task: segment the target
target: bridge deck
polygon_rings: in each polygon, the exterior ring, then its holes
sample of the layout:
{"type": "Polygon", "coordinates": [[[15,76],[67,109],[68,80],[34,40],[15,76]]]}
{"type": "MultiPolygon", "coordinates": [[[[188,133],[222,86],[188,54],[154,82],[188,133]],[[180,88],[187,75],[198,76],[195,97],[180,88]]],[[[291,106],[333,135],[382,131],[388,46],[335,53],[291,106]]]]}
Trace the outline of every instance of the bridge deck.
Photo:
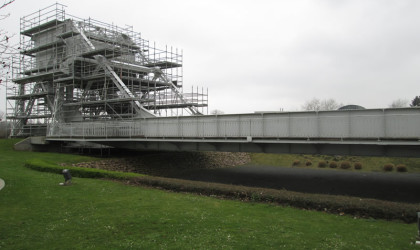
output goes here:
{"type": "Polygon", "coordinates": [[[399,109],[362,110],[340,111],[310,112],[276,113],[262,113],[231,115],[157,118],[149,118],[126,121],[86,122],[74,123],[59,123],[51,124],[48,129],[48,140],[92,141],[114,146],[141,149],[190,150],[243,151],[265,152],[276,151],[281,152],[345,154],[386,155],[413,156],[420,155],[420,109],[416,108],[399,109]]]}

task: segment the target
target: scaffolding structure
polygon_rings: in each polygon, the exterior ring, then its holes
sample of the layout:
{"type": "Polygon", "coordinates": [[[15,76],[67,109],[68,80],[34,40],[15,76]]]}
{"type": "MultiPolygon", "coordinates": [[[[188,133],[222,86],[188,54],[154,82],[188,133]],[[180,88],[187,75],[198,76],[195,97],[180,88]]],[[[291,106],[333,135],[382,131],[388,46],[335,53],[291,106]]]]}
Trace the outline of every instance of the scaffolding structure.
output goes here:
{"type": "Polygon", "coordinates": [[[91,19],[81,19],[65,13],[65,5],[57,3],[21,18],[20,23],[20,54],[13,59],[13,84],[7,84],[7,118],[12,121],[12,136],[46,135],[46,125],[54,123],[83,122],[136,119],[163,116],[199,115],[207,111],[208,91],[196,88],[189,93],[184,93],[182,73],[182,52],[167,46],[163,49],[157,48],[155,44],[141,38],[141,34],[133,31],[132,27],[121,27],[91,19]]]}

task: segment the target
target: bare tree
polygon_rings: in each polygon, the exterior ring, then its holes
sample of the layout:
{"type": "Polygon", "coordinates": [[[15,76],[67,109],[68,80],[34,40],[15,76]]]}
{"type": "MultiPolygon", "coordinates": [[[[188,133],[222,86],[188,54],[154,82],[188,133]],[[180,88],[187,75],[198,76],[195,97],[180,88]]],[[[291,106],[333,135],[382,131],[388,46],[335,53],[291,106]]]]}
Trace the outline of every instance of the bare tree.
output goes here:
{"type": "Polygon", "coordinates": [[[313,100],[307,101],[306,101],[304,105],[302,107],[303,110],[310,111],[317,111],[321,109],[321,101],[319,99],[315,98],[311,99],[313,100]]]}
{"type": "Polygon", "coordinates": [[[398,108],[409,107],[409,101],[404,99],[396,99],[398,100],[394,100],[389,106],[389,108],[398,108]]]}
{"type": "Polygon", "coordinates": [[[321,100],[317,98],[313,98],[312,100],[305,102],[305,103],[302,107],[303,110],[310,111],[332,110],[335,110],[339,108],[343,104],[339,104],[336,100],[329,98],[331,99],[327,99],[321,100]]]}
{"type": "Polygon", "coordinates": [[[420,96],[415,96],[415,97],[411,102],[410,107],[416,107],[420,106],[420,96]]]}
{"type": "Polygon", "coordinates": [[[321,101],[321,110],[336,110],[340,107],[344,105],[340,103],[340,105],[336,100],[329,98],[331,99],[326,99],[321,101]]]}
{"type": "MultiPolygon", "coordinates": [[[[12,57],[15,54],[17,54],[17,44],[13,44],[11,39],[14,35],[9,34],[9,32],[2,28],[0,28],[0,84],[8,77],[9,77],[11,73],[11,69],[12,57]]],[[[15,1],[16,0],[3,0],[3,4],[0,5],[0,11],[2,10],[7,6],[15,1]]],[[[6,14],[0,13],[0,21],[4,20],[5,19],[10,16],[10,14],[6,14]]]]}
{"type": "Polygon", "coordinates": [[[218,109],[215,109],[211,111],[210,114],[213,115],[217,115],[224,114],[224,112],[223,111],[218,109]]]}
{"type": "Polygon", "coordinates": [[[2,5],[0,6],[0,10],[1,9],[14,2],[16,0],[4,0],[2,5]]]}

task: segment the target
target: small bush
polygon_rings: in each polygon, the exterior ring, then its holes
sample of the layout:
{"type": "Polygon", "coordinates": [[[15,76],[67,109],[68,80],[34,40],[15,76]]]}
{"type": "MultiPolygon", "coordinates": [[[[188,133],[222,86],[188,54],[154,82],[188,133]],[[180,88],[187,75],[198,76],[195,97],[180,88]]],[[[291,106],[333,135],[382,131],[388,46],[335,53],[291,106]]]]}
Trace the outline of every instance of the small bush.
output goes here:
{"type": "Polygon", "coordinates": [[[329,166],[331,168],[337,168],[338,166],[337,162],[334,161],[330,163],[329,166]]]}
{"type": "Polygon", "coordinates": [[[321,161],[318,163],[318,167],[321,168],[325,168],[327,166],[327,162],[323,161],[321,161]]]}
{"type": "Polygon", "coordinates": [[[312,164],[312,162],[310,161],[306,161],[305,165],[307,166],[311,166],[312,164]]]}
{"type": "Polygon", "coordinates": [[[350,162],[346,161],[345,161],[341,163],[340,166],[341,169],[350,169],[351,167],[351,166],[350,162]]]}
{"type": "Polygon", "coordinates": [[[300,164],[300,160],[294,160],[292,164],[292,166],[299,166],[300,164]]]}
{"type": "Polygon", "coordinates": [[[354,167],[357,171],[358,170],[362,169],[362,163],[358,162],[354,163],[354,167]]]}
{"type": "Polygon", "coordinates": [[[383,170],[388,172],[393,171],[394,167],[394,164],[388,163],[389,164],[385,164],[383,167],[383,170]]]}
{"type": "Polygon", "coordinates": [[[399,172],[407,172],[407,167],[406,166],[402,164],[398,164],[396,167],[396,170],[399,172]]]}

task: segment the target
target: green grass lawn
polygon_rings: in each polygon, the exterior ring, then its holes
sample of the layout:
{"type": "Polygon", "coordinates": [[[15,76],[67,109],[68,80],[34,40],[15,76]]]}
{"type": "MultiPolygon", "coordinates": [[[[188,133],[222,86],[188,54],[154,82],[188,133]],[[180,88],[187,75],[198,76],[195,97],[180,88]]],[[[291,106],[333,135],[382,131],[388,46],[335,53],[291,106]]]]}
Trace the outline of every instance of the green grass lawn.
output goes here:
{"type": "Polygon", "coordinates": [[[72,186],[58,186],[63,180],[62,175],[33,171],[23,166],[25,160],[35,158],[56,162],[67,162],[88,161],[87,157],[61,154],[24,152],[16,152],[11,149],[15,140],[0,140],[0,178],[5,179],[6,185],[0,192],[0,249],[7,249],[180,249],[280,249],[419,249],[413,245],[417,232],[416,225],[369,219],[355,219],[349,216],[341,216],[272,205],[225,200],[188,194],[167,192],[161,190],[129,186],[119,182],[103,180],[74,178],[72,186]]]}

